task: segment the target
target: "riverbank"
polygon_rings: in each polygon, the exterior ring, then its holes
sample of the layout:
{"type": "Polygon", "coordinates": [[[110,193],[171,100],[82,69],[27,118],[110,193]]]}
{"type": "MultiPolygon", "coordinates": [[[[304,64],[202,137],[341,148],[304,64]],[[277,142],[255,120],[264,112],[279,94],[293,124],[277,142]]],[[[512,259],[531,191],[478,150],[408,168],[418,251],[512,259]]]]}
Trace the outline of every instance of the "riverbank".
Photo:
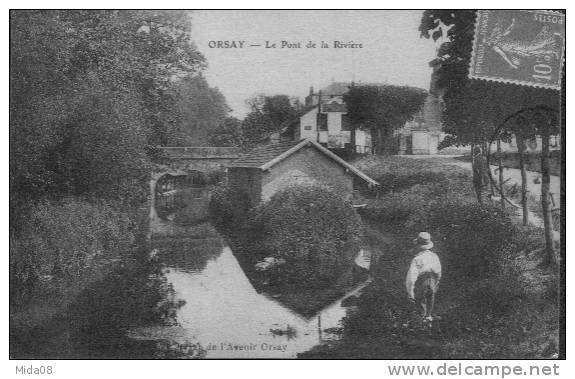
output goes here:
{"type": "Polygon", "coordinates": [[[475,204],[469,173],[460,168],[440,163],[400,158],[371,157],[355,163],[363,170],[377,179],[379,174],[394,172],[393,167],[402,167],[395,181],[398,185],[372,200],[362,218],[371,228],[370,238],[373,249],[380,249],[381,257],[376,267],[374,281],[357,300],[358,310],[344,320],[341,340],[323,344],[299,356],[303,358],[404,358],[460,358],[475,359],[550,358],[558,353],[558,325],[559,315],[557,274],[554,268],[541,266],[544,241],[541,229],[523,227],[511,222],[511,217],[494,208],[484,208],[475,204]],[[435,310],[436,318],[431,329],[424,329],[407,300],[403,283],[411,257],[408,252],[414,231],[430,230],[436,241],[436,250],[442,260],[444,273],[435,310]],[[499,230],[506,231],[497,236],[499,230]]]}
{"type": "MultiPolygon", "coordinates": [[[[86,299],[92,299],[96,289],[107,283],[115,283],[117,287],[108,288],[106,292],[109,298],[114,298],[114,294],[124,290],[126,286],[118,281],[123,276],[136,280],[137,275],[148,277],[150,269],[148,259],[149,247],[146,240],[147,228],[147,212],[145,208],[127,209],[97,201],[88,201],[77,198],[67,198],[59,201],[45,201],[32,206],[20,229],[10,235],[10,356],[14,358],[28,358],[67,357],[77,353],[69,339],[78,329],[78,319],[71,316],[86,299]]],[[[101,300],[92,302],[98,307],[106,307],[101,300]]]]}

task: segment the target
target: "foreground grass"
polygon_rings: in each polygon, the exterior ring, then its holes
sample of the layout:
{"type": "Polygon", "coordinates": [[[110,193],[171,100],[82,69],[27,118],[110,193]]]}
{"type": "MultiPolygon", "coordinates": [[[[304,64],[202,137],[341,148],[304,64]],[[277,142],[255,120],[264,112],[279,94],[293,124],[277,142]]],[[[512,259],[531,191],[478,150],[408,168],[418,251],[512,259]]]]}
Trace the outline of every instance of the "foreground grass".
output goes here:
{"type": "MultiPolygon", "coordinates": [[[[548,358],[558,353],[558,331],[559,309],[557,292],[558,284],[555,269],[541,266],[544,241],[542,230],[514,225],[504,249],[490,269],[471,276],[459,273],[444,260],[444,272],[435,312],[439,317],[432,328],[423,330],[416,314],[407,301],[403,285],[405,274],[411,258],[409,251],[414,221],[409,213],[418,211],[418,206],[412,207],[419,197],[421,205],[429,202],[428,196],[455,198],[462,202],[475,202],[469,175],[464,169],[432,162],[393,157],[388,158],[370,157],[356,164],[376,179],[400,168],[396,182],[405,184],[388,186],[385,193],[378,193],[379,199],[372,199],[363,221],[369,226],[370,246],[382,256],[375,266],[373,284],[359,297],[357,308],[345,321],[341,340],[322,345],[302,355],[303,358],[471,358],[475,359],[548,358]],[[420,179],[426,181],[408,186],[403,185],[420,179]],[[394,208],[400,201],[399,211],[394,208]],[[400,212],[407,207],[410,212],[400,212]]],[[[443,245],[440,241],[436,241],[440,249],[443,245]]]]}

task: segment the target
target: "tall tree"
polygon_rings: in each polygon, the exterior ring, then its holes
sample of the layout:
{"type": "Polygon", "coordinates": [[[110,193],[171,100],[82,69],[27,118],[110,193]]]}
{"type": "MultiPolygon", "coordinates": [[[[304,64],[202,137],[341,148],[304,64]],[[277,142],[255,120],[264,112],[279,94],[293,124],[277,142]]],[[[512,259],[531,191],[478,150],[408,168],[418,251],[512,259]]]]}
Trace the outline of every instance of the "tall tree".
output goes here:
{"type": "Polygon", "coordinates": [[[422,108],[427,94],[425,90],[413,87],[388,85],[378,86],[367,85],[350,87],[349,91],[344,96],[344,101],[347,105],[349,118],[356,125],[370,130],[373,138],[375,152],[381,154],[391,153],[393,149],[393,132],[404,125],[409,120],[422,108]]]}
{"type": "Polygon", "coordinates": [[[228,117],[214,130],[213,130],[210,136],[210,141],[211,145],[215,146],[232,147],[240,147],[244,146],[243,139],[242,122],[238,119],[234,117],[228,117]]]}
{"type": "Polygon", "coordinates": [[[298,103],[286,95],[265,96],[260,94],[248,99],[247,103],[251,110],[246,116],[242,123],[242,131],[244,144],[249,147],[257,144],[263,139],[273,132],[280,130],[284,122],[294,119],[299,115],[297,109],[298,103]]]}
{"type": "MultiPolygon", "coordinates": [[[[478,80],[471,80],[467,78],[472,49],[476,12],[472,10],[426,10],[423,14],[419,28],[422,37],[431,38],[435,41],[444,36],[447,40],[438,50],[438,56],[436,72],[438,87],[443,89],[445,106],[444,117],[444,130],[456,137],[450,141],[461,144],[485,144],[493,141],[517,127],[515,118],[521,115],[529,117],[531,122],[535,122],[534,128],[525,130],[518,134],[519,139],[525,139],[532,130],[546,139],[549,133],[558,133],[558,125],[544,121],[557,114],[560,106],[558,93],[553,90],[478,80]]],[[[546,249],[551,261],[556,259],[553,247],[552,232],[546,220],[546,249]]],[[[542,186],[542,200],[544,220],[550,219],[550,211],[548,207],[548,184],[542,186]]],[[[548,152],[542,151],[542,164],[548,164],[548,152]]],[[[550,179],[546,176],[545,183],[550,179]]]]}
{"type": "Polygon", "coordinates": [[[455,136],[453,143],[482,145],[490,141],[491,137],[499,131],[504,129],[508,125],[500,125],[510,116],[528,109],[558,110],[558,97],[556,91],[544,89],[477,80],[471,80],[467,78],[474,34],[475,10],[426,10],[423,14],[419,29],[423,38],[431,38],[435,41],[442,37],[447,39],[438,50],[436,65],[437,86],[442,89],[445,108],[443,118],[445,131],[455,136]]]}
{"type": "Polygon", "coordinates": [[[195,75],[182,78],[174,82],[172,86],[173,95],[176,100],[177,107],[176,111],[178,116],[168,134],[168,144],[178,146],[201,146],[209,144],[210,136],[219,125],[223,123],[230,111],[230,109],[223,94],[216,88],[210,87],[206,79],[201,75],[195,75]]]}
{"type": "Polygon", "coordinates": [[[46,10],[36,11],[20,10],[10,12],[10,203],[11,211],[20,212],[28,201],[45,196],[93,196],[123,201],[141,199],[140,184],[146,179],[150,147],[166,139],[165,131],[174,103],[168,90],[174,77],[187,75],[202,69],[204,60],[190,42],[190,21],[186,12],[164,11],[108,11],[76,10],[72,11],[46,10]]]}

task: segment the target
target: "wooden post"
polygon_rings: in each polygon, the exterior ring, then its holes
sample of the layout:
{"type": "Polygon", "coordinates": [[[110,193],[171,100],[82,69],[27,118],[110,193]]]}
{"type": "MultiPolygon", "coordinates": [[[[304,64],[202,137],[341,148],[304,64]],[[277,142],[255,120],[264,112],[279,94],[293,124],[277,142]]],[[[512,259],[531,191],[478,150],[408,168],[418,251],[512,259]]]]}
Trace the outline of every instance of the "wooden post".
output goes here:
{"type": "Polygon", "coordinates": [[[519,156],[520,163],[521,181],[521,202],[523,213],[523,225],[528,225],[529,215],[527,193],[528,192],[527,185],[527,177],[525,161],[525,151],[526,147],[524,138],[519,131],[516,135],[516,139],[519,156]]]}
{"type": "Polygon", "coordinates": [[[542,181],[541,184],[541,200],[543,215],[543,219],[545,231],[546,251],[549,262],[556,264],[557,260],[554,249],[552,217],[550,199],[550,174],[549,153],[550,131],[550,125],[546,120],[542,120],[539,125],[543,127],[541,131],[542,139],[541,164],[542,181]]]}
{"type": "Polygon", "coordinates": [[[503,174],[502,156],[501,145],[501,141],[499,138],[497,141],[498,168],[499,170],[499,189],[501,200],[500,199],[502,209],[505,209],[505,200],[503,184],[504,179],[503,174]]]}

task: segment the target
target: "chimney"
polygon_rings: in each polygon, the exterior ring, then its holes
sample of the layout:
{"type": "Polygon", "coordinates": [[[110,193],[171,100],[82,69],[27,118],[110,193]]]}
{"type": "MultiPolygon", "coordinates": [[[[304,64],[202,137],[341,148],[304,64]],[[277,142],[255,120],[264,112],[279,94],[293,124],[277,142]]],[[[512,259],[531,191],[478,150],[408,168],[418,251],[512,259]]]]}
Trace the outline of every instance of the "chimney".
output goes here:
{"type": "Polygon", "coordinates": [[[313,98],[314,92],[313,94],[314,89],[313,86],[310,86],[309,93],[307,97],[306,95],[305,102],[305,106],[308,107],[314,105],[314,101],[313,98]]]}

